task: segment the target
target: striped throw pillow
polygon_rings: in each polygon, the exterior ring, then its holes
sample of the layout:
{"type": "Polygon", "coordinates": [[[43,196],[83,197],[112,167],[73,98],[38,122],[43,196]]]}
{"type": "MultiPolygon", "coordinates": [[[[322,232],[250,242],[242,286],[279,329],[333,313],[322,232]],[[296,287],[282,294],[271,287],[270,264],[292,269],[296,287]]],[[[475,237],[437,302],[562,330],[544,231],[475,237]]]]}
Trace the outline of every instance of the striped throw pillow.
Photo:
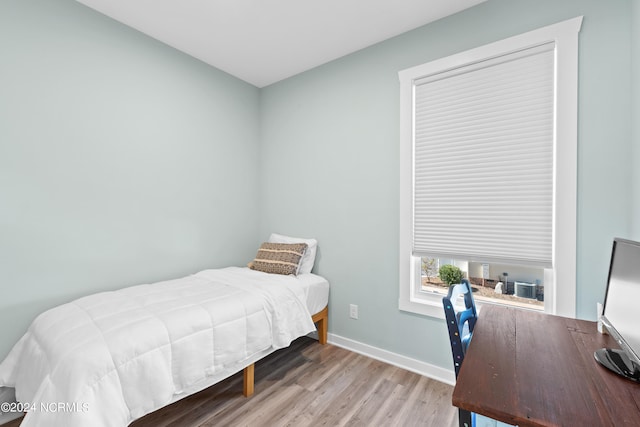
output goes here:
{"type": "Polygon", "coordinates": [[[308,246],[306,243],[287,244],[281,243],[269,243],[265,242],[260,247],[254,260],[248,264],[251,269],[268,273],[287,275],[297,275],[302,258],[308,246]]]}

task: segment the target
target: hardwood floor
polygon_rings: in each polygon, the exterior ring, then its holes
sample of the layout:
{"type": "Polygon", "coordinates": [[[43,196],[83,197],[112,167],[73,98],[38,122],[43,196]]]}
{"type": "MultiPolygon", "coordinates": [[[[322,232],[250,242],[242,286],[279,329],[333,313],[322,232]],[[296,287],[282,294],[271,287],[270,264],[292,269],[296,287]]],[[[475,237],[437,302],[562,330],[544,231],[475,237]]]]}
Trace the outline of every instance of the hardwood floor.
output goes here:
{"type": "Polygon", "coordinates": [[[178,426],[182,427],[243,426],[410,426],[457,427],[457,410],[450,404],[453,387],[329,344],[322,346],[317,341],[304,337],[295,341],[290,347],[276,352],[256,364],[255,373],[255,395],[246,399],[242,394],[242,372],[209,388],[150,414],[135,421],[130,427],[147,427],[178,426]]]}
{"type": "Polygon", "coordinates": [[[288,348],[274,353],[256,364],[255,377],[255,394],[249,398],[242,396],[242,375],[238,374],[201,392],[161,409],[134,422],[130,427],[182,426],[186,427],[223,426],[418,426],[453,427],[457,425],[457,412],[451,404],[452,387],[404,370],[328,344],[323,346],[311,339],[304,337],[297,340],[288,348]]]}

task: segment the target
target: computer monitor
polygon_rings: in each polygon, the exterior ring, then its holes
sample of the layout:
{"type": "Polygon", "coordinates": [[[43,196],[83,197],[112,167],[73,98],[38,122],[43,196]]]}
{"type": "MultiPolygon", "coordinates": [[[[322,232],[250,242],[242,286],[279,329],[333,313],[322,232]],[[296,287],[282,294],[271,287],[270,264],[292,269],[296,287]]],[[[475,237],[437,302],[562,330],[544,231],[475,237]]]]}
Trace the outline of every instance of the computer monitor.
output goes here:
{"type": "Polygon", "coordinates": [[[640,243],[615,237],[613,244],[604,306],[602,315],[600,319],[611,336],[613,336],[621,349],[604,348],[596,351],[594,355],[597,361],[609,369],[633,381],[640,382],[640,243]]]}

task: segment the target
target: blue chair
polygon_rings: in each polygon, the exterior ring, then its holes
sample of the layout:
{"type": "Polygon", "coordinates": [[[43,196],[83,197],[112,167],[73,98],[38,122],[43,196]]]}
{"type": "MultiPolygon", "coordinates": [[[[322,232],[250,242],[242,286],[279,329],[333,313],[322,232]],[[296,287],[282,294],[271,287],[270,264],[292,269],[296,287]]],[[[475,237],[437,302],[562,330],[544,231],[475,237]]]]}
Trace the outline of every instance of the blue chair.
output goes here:
{"type": "MultiPolygon", "coordinates": [[[[465,354],[470,343],[478,316],[470,284],[467,279],[463,279],[460,284],[450,285],[447,296],[443,298],[443,305],[450,339],[456,379],[465,356],[465,354]],[[456,303],[461,295],[464,299],[464,308],[460,305],[456,307],[456,303]]],[[[459,427],[512,427],[512,426],[465,410],[459,409],[459,427]]]]}
{"type": "MultiPolygon", "coordinates": [[[[442,299],[444,308],[445,318],[447,324],[450,340],[456,379],[461,366],[468,346],[471,340],[477,319],[477,312],[470,285],[467,279],[463,279],[460,284],[450,285],[447,296],[442,299]],[[464,296],[464,308],[460,308],[456,307],[457,300],[460,296],[464,296]]],[[[459,409],[459,427],[471,427],[475,426],[475,414],[459,409]]]]}
{"type": "Polygon", "coordinates": [[[467,279],[462,279],[461,283],[449,286],[448,295],[443,300],[444,311],[449,333],[454,362],[455,374],[457,378],[463,359],[471,339],[477,319],[477,312],[470,285],[467,279]],[[464,309],[456,307],[456,303],[461,294],[464,298],[464,309]]]}

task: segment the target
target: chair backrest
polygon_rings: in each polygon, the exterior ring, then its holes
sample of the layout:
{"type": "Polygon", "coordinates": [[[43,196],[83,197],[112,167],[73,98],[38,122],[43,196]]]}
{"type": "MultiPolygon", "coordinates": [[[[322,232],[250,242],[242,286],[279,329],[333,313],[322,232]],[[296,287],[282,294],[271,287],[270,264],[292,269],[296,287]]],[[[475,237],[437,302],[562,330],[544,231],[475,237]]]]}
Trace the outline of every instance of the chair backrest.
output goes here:
{"type": "Polygon", "coordinates": [[[450,285],[447,296],[443,298],[444,313],[449,333],[456,379],[468,346],[471,340],[477,317],[477,313],[471,287],[467,279],[463,279],[460,284],[450,285]],[[458,299],[462,295],[464,299],[464,308],[460,307],[458,299]]]}
{"type": "MultiPolygon", "coordinates": [[[[470,284],[465,278],[458,284],[449,286],[448,296],[443,297],[443,303],[446,321],[449,333],[455,370],[455,376],[457,377],[467,349],[472,337],[474,328],[477,320],[477,312],[470,284]],[[464,309],[459,303],[459,296],[463,296],[464,302],[464,309]]],[[[513,427],[506,424],[499,423],[493,420],[462,409],[458,409],[459,427],[499,427],[513,427]]]]}

